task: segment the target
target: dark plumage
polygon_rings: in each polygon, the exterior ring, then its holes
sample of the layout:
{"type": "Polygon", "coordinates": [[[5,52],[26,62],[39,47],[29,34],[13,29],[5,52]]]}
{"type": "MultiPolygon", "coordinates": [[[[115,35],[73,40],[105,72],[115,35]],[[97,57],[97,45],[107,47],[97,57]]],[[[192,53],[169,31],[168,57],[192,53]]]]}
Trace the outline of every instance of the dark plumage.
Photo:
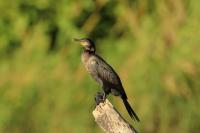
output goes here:
{"type": "Polygon", "coordinates": [[[81,58],[83,63],[84,64],[86,69],[90,74],[101,86],[105,95],[105,97],[110,93],[116,96],[120,96],[121,97],[126,108],[128,112],[131,117],[132,118],[138,121],[139,121],[139,119],[138,117],[131,107],[127,100],[127,96],[124,90],[120,79],[118,75],[114,70],[108,63],[95,53],[95,46],[92,40],[88,39],[74,39],[75,41],[79,41],[84,48],[81,58]]]}

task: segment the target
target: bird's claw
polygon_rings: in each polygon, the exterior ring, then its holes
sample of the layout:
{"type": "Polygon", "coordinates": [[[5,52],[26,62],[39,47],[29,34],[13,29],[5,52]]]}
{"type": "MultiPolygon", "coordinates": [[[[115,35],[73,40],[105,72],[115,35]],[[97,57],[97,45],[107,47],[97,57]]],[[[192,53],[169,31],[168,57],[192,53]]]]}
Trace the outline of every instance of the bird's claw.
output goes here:
{"type": "Polygon", "coordinates": [[[104,92],[97,92],[97,93],[95,97],[96,106],[100,104],[101,103],[102,103],[106,100],[106,96],[104,92]]]}

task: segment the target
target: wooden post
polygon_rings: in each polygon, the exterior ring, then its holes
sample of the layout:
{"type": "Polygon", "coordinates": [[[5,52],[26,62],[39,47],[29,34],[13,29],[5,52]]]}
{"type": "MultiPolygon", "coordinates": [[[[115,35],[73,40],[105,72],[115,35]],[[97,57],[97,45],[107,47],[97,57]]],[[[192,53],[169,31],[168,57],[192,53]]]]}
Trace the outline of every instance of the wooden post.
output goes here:
{"type": "Polygon", "coordinates": [[[100,104],[96,106],[95,110],[93,111],[93,115],[97,124],[102,128],[105,133],[137,133],[137,131],[122,117],[108,100],[106,99],[107,100],[103,103],[100,103],[100,104]]]}

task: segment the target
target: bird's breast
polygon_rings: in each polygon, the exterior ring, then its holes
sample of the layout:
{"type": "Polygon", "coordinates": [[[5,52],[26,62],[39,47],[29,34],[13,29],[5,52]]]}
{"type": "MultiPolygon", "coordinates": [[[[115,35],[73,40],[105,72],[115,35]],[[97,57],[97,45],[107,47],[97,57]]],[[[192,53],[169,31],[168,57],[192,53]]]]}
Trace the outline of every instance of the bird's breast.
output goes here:
{"type": "Polygon", "coordinates": [[[89,69],[90,67],[95,65],[96,61],[94,59],[92,55],[83,55],[82,57],[82,61],[87,71],[91,74],[91,71],[89,69]]]}
{"type": "Polygon", "coordinates": [[[83,53],[81,57],[82,62],[84,65],[87,71],[90,73],[89,68],[88,67],[92,65],[94,65],[92,64],[96,62],[93,61],[93,56],[91,54],[87,53],[83,53]]]}
{"type": "Polygon", "coordinates": [[[89,53],[84,53],[86,52],[82,53],[81,58],[81,60],[83,64],[87,64],[88,61],[90,57],[89,53]]]}

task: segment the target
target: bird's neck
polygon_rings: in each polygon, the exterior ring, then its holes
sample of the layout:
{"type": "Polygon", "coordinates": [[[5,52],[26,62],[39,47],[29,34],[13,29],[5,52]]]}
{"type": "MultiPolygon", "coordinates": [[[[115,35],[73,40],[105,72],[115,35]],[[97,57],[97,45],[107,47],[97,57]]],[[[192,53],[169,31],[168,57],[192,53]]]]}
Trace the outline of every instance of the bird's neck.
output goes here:
{"type": "Polygon", "coordinates": [[[91,51],[86,49],[84,49],[82,53],[81,59],[83,63],[87,63],[87,62],[91,56],[95,54],[95,51],[91,51]]]}
{"type": "Polygon", "coordinates": [[[84,48],[83,53],[88,54],[95,54],[95,50],[93,49],[85,49],[84,48]]]}

